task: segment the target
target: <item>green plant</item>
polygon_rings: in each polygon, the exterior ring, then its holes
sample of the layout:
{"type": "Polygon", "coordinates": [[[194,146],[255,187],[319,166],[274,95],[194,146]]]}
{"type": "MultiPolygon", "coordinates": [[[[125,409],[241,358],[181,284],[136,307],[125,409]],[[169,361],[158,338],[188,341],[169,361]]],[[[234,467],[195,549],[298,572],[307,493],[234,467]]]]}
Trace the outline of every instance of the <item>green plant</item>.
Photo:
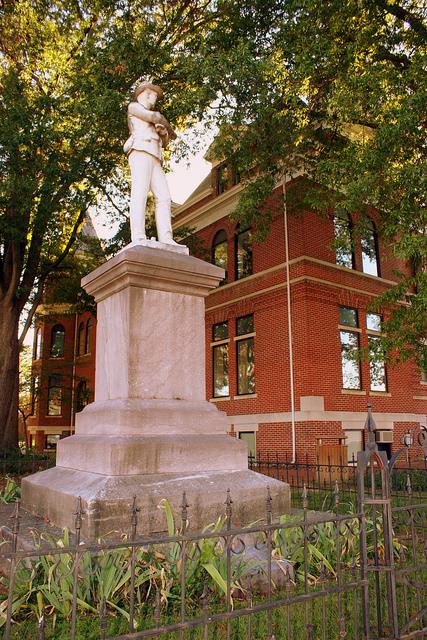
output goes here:
{"type": "Polygon", "coordinates": [[[19,486],[13,479],[6,475],[5,481],[6,480],[5,486],[0,491],[0,501],[4,503],[10,503],[15,502],[20,499],[21,495],[21,490],[19,486]]]}

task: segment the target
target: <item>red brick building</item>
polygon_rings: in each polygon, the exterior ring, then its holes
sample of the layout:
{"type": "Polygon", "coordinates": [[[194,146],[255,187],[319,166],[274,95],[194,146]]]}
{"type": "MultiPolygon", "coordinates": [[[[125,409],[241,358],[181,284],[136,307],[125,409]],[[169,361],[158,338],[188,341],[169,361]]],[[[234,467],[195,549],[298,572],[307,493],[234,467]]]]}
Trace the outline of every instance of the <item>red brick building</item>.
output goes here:
{"type": "MultiPolygon", "coordinates": [[[[375,228],[375,215],[372,211],[372,224],[365,237],[352,248],[350,240],[353,219],[337,218],[332,212],[323,219],[308,210],[293,214],[285,204],[282,185],[278,185],[271,197],[274,213],[270,234],[263,243],[253,242],[251,230],[239,228],[229,217],[237,202],[242,186],[224,162],[213,166],[211,174],[175,213],[175,227],[182,225],[193,227],[214,262],[226,269],[226,277],[222,286],[209,295],[206,302],[206,374],[208,399],[228,414],[231,432],[248,441],[249,447],[260,453],[277,453],[291,457],[296,453],[314,457],[318,446],[346,442],[349,458],[362,447],[367,404],[371,403],[379,431],[378,438],[382,448],[390,451],[399,446],[402,434],[420,421],[425,423],[427,408],[427,377],[412,361],[392,368],[371,354],[371,361],[359,362],[352,356],[361,346],[371,352],[380,333],[383,316],[369,308],[372,301],[395,281],[394,271],[408,269],[405,265],[397,264],[389,249],[378,240],[375,228]],[[336,233],[348,240],[346,246],[336,251],[332,248],[336,233]]],[[[287,201],[293,190],[303,190],[306,182],[301,177],[286,183],[287,201]]]]}
{"type": "MultiPolygon", "coordinates": [[[[228,414],[230,432],[247,441],[252,451],[285,455],[307,454],[313,459],[319,446],[346,442],[349,457],[362,447],[367,404],[372,405],[382,447],[390,451],[399,446],[402,435],[410,427],[425,421],[427,409],[427,376],[411,361],[392,368],[376,357],[360,362],[353,357],[360,346],[370,351],[381,332],[382,314],[369,308],[372,301],[395,281],[394,270],[408,268],[395,261],[389,249],[378,240],[375,230],[375,215],[372,211],[372,225],[365,238],[351,246],[350,237],[354,218],[338,218],[331,213],[323,218],[308,210],[295,214],[286,208],[282,185],[278,185],[271,197],[274,213],[271,229],[265,242],[254,242],[251,229],[241,229],[229,217],[237,202],[242,186],[224,162],[213,166],[212,171],[186,202],[175,210],[174,227],[193,226],[211,260],[226,269],[226,280],[206,299],[206,375],[208,399],[228,414]],[[337,252],[332,248],[336,233],[349,242],[337,252]]],[[[42,380],[35,415],[28,420],[30,432],[40,448],[47,436],[47,443],[72,431],[75,412],[93,398],[95,367],[95,320],[89,316],[61,315],[57,321],[41,321],[36,325],[34,372],[42,380]],[[61,357],[55,349],[62,339],[64,344],[61,357]],[[56,374],[62,376],[62,388],[58,390],[56,374]],[[41,335],[42,357],[36,344],[41,335]]],[[[306,188],[302,177],[286,183],[286,194],[306,188]]]]}

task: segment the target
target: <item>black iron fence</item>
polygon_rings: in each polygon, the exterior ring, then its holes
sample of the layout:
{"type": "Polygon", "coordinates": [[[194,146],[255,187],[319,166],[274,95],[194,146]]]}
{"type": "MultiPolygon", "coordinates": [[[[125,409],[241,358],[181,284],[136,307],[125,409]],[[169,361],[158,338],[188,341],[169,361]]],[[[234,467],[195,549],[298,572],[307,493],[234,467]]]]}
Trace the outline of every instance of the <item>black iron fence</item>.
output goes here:
{"type": "MultiPolygon", "coordinates": [[[[234,526],[232,492],[225,496],[224,517],[201,532],[191,532],[191,509],[184,494],[177,523],[166,500],[159,505],[165,512],[165,534],[137,538],[138,498],[129,502],[129,534],[119,540],[84,542],[79,537],[84,514],[80,500],[76,506],[74,535],[65,532],[60,540],[46,533],[34,538],[32,545],[22,544],[26,515],[20,513],[19,502],[10,518],[8,542],[0,548],[3,573],[0,590],[0,619],[6,640],[32,638],[46,639],[67,638],[126,640],[143,638],[223,640],[292,640],[299,638],[310,640],[408,640],[427,637],[427,501],[415,500],[410,478],[404,489],[405,503],[397,504],[392,501],[392,481],[398,460],[404,456],[404,448],[390,461],[376,448],[372,415],[367,420],[367,448],[359,455],[356,472],[357,508],[346,502],[346,492],[334,481],[330,509],[321,513],[309,509],[310,490],[303,486],[300,511],[285,515],[273,513],[271,496],[266,492],[264,520],[243,528],[234,526]]],[[[424,456],[427,449],[425,432],[414,433],[410,446],[424,456]]]]}
{"type": "MultiPolygon", "coordinates": [[[[294,507],[300,507],[302,490],[305,486],[310,494],[310,500],[309,507],[317,509],[328,509],[331,505],[331,497],[337,483],[345,499],[356,503],[357,497],[358,468],[355,456],[348,462],[340,461],[339,465],[330,460],[326,462],[314,461],[308,456],[297,456],[293,462],[287,455],[273,454],[265,454],[249,455],[248,462],[250,469],[289,484],[292,490],[292,503],[294,507]]],[[[412,489],[412,498],[416,497],[422,500],[427,497],[427,457],[420,454],[419,456],[405,455],[403,459],[399,459],[391,477],[391,493],[393,497],[405,499],[407,486],[409,481],[412,489]]]]}
{"type": "Polygon", "coordinates": [[[24,455],[18,454],[15,456],[8,456],[0,453],[0,477],[9,476],[19,478],[23,476],[32,474],[45,469],[55,466],[55,456],[46,454],[47,455],[34,454],[28,453],[24,455]]]}

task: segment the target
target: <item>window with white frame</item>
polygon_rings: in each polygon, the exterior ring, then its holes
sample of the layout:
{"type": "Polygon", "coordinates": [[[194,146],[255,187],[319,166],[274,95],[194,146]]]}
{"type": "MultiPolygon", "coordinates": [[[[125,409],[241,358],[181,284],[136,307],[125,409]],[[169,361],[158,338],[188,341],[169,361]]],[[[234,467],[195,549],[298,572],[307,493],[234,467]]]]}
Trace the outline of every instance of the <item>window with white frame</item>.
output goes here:
{"type": "Polygon", "coordinates": [[[254,341],[255,334],[254,329],[254,314],[250,314],[236,319],[236,346],[237,368],[237,395],[249,395],[255,393],[255,364],[254,341]]]}
{"type": "Polygon", "coordinates": [[[212,351],[213,373],[213,398],[229,397],[229,351],[228,322],[224,321],[213,325],[212,332],[212,341],[211,345],[212,351]]]}
{"type": "Polygon", "coordinates": [[[359,327],[358,314],[356,309],[344,306],[340,306],[339,313],[339,327],[341,350],[342,384],[343,389],[350,390],[361,390],[361,371],[359,353],[359,335],[360,331],[359,327]]]}
{"type": "Polygon", "coordinates": [[[387,392],[387,381],[385,361],[382,353],[381,346],[382,316],[377,313],[366,313],[366,326],[368,337],[369,357],[370,379],[370,387],[371,391],[387,392]]]}

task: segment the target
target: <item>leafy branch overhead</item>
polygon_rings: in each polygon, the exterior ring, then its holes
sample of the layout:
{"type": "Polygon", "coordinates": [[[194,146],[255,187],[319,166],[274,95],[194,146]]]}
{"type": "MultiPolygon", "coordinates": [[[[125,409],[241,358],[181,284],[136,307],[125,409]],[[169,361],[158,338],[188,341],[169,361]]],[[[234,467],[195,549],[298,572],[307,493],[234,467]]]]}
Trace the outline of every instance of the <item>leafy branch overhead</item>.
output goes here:
{"type": "Polygon", "coordinates": [[[413,353],[426,362],[427,272],[427,215],[425,195],[427,191],[426,123],[427,71],[427,9],[417,0],[390,1],[328,0],[321,2],[314,0],[255,0],[243,2],[228,2],[227,20],[222,25],[223,37],[213,43],[198,57],[192,73],[202,78],[209,74],[221,86],[216,106],[221,133],[216,152],[220,156],[230,158],[247,185],[235,214],[240,221],[255,224],[262,238],[268,231],[269,212],[265,200],[281,173],[306,175],[304,203],[324,215],[333,207],[336,212],[356,214],[359,220],[355,233],[363,237],[367,213],[373,209],[379,211],[378,232],[395,256],[409,264],[412,275],[395,274],[403,284],[403,292],[411,293],[412,304],[401,308],[402,286],[390,292],[380,301],[392,305],[391,321],[385,326],[389,335],[385,346],[390,355],[405,357],[413,353]]]}

